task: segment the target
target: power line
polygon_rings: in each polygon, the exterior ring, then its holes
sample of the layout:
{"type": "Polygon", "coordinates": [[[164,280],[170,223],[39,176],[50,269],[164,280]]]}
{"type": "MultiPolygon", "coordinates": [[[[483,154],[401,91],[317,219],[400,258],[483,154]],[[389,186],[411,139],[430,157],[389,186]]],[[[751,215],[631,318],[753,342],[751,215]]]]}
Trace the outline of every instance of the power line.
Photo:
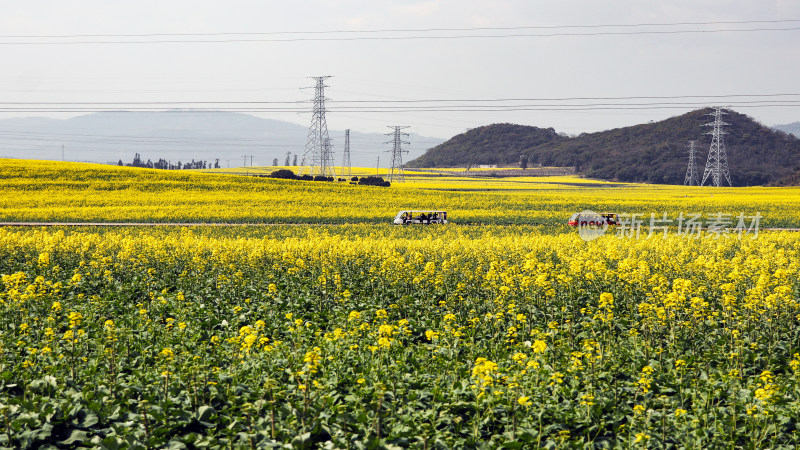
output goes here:
{"type": "Polygon", "coordinates": [[[526,33],[490,35],[459,35],[445,36],[441,35],[425,36],[403,36],[331,38],[294,38],[272,39],[215,39],[193,40],[155,40],[123,41],[71,41],[59,42],[51,41],[33,42],[29,41],[23,42],[0,42],[2,46],[17,45],[84,45],[95,44],[99,45],[118,44],[171,44],[194,43],[202,44],[215,43],[250,43],[273,42],[332,41],[392,41],[432,39],[437,40],[472,39],[503,38],[540,37],[572,37],[607,36],[658,35],[699,34],[734,32],[794,31],[800,30],[800,27],[790,27],[788,28],[761,28],[739,29],[703,30],[662,30],[623,32],[619,31],[611,32],[567,33],[540,33],[536,34],[526,33]]]}
{"type": "Polygon", "coordinates": [[[5,38],[85,38],[100,37],[104,38],[125,37],[176,37],[231,36],[300,34],[327,34],[360,33],[409,32],[473,31],[488,31],[538,29],[594,28],[617,27],[670,26],[705,25],[731,25],[769,23],[793,23],[800,22],[800,19],[779,19],[777,20],[718,21],[694,22],[639,23],[635,24],[609,24],[575,25],[531,26],[497,27],[473,27],[439,28],[395,29],[353,30],[323,30],[301,31],[251,32],[226,32],[204,33],[156,33],[134,34],[80,34],[58,35],[0,35],[0,39],[5,38]]]}
{"type": "MultiPolygon", "coordinates": [[[[531,111],[544,110],[579,111],[628,109],[632,110],[694,108],[706,107],[712,98],[716,104],[725,99],[731,100],[727,104],[731,107],[794,107],[800,105],[800,94],[784,93],[780,94],[754,94],[647,96],[593,97],[531,98],[513,98],[417,99],[386,101],[380,100],[350,100],[330,101],[327,110],[344,113],[379,112],[464,112],[531,111]]],[[[182,109],[179,113],[190,113],[205,114],[239,112],[264,113],[307,113],[309,102],[271,102],[267,101],[221,102],[190,101],[186,102],[0,102],[0,112],[11,113],[81,113],[96,112],[117,113],[140,112],[163,112],[165,107],[172,108],[194,105],[192,109],[182,109]],[[208,109],[200,105],[209,105],[208,109]]]]}
{"type": "Polygon", "coordinates": [[[379,37],[325,38],[298,38],[276,39],[238,39],[196,40],[161,40],[139,41],[107,41],[37,42],[0,42],[0,46],[19,45],[33,46],[38,45],[86,45],[95,44],[99,45],[118,44],[175,44],[194,43],[198,44],[219,43],[260,43],[275,42],[330,41],[392,41],[433,39],[438,40],[473,39],[503,38],[542,37],[576,37],[599,36],[662,35],[699,34],[735,32],[793,31],[800,30],[800,27],[791,27],[789,28],[763,28],[741,29],[705,30],[643,31],[627,32],[562,33],[536,34],[471,35],[437,36],[413,36],[379,37]]]}
{"type": "Polygon", "coordinates": [[[788,24],[800,22],[800,18],[775,20],[688,22],[619,24],[495,27],[404,29],[305,31],[257,32],[185,33],[115,34],[32,35],[1,35],[0,39],[93,39],[155,38],[160,37],[169,39],[132,40],[35,41],[0,42],[0,45],[65,45],[88,44],[135,44],[265,42],[328,41],[390,40],[490,38],[579,36],[673,34],[735,32],[792,31],[800,29],[800,27],[778,28],[754,28],[691,30],[657,30],[543,33],[424,35],[390,36],[371,36],[382,33],[425,33],[539,30],[660,27],[736,25],[773,24],[788,24]],[[268,38],[184,39],[178,38],[205,38],[229,36],[271,36],[294,35],[340,35],[342,34],[356,34],[349,37],[304,37],[268,38]],[[356,36],[360,34],[369,36],[356,36]]]}
{"type": "MultiPolygon", "coordinates": [[[[326,111],[340,113],[410,113],[433,112],[504,112],[527,111],[590,111],[613,110],[664,110],[708,107],[708,102],[699,103],[661,103],[639,104],[609,104],[587,105],[521,105],[493,106],[483,105],[464,107],[457,105],[446,106],[412,107],[387,107],[357,108],[329,107],[326,111]]],[[[67,108],[54,109],[47,108],[0,108],[0,112],[7,113],[80,113],[103,112],[123,112],[86,108],[75,109],[67,108]]],[[[736,102],[728,102],[727,107],[754,108],[777,107],[795,107],[800,106],[800,100],[794,101],[736,102]]],[[[210,112],[269,113],[307,113],[307,110],[297,109],[255,108],[220,108],[210,112]]],[[[159,112],[163,111],[155,108],[140,108],[135,111],[159,112]]]]}
{"type": "MultiPolygon", "coordinates": [[[[497,102],[520,101],[566,101],[589,100],[641,100],[708,99],[731,98],[782,97],[800,97],[800,93],[769,93],[765,94],[729,94],[707,95],[676,95],[654,96],[623,96],[601,97],[516,97],[494,98],[452,98],[446,99],[436,98],[432,99],[364,100],[329,100],[329,103],[337,104],[360,103],[415,103],[438,102],[497,102]]],[[[165,106],[188,105],[252,105],[275,104],[290,104],[305,107],[314,102],[309,100],[297,100],[293,101],[142,101],[120,102],[21,102],[1,101],[0,105],[101,105],[108,106],[131,105],[154,105],[165,106]]],[[[178,111],[182,113],[194,111],[178,111]]]]}

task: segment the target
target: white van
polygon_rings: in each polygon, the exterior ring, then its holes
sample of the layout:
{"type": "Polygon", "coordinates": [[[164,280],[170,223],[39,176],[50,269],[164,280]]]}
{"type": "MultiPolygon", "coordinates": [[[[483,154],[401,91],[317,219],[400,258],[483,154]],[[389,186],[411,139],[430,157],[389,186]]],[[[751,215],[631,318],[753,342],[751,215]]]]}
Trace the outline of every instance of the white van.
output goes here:
{"type": "Polygon", "coordinates": [[[399,212],[395,217],[393,223],[398,225],[419,224],[447,224],[447,211],[427,210],[405,210],[399,212]]]}

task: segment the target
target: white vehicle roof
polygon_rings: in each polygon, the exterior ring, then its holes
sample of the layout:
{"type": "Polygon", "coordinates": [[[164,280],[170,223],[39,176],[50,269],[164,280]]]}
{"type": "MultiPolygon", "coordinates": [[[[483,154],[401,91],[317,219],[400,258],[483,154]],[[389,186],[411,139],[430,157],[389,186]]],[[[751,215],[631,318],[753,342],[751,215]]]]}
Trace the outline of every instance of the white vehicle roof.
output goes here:
{"type": "Polygon", "coordinates": [[[446,213],[446,211],[442,210],[435,210],[432,209],[428,210],[403,210],[397,213],[396,218],[397,218],[406,213],[446,213]]]}

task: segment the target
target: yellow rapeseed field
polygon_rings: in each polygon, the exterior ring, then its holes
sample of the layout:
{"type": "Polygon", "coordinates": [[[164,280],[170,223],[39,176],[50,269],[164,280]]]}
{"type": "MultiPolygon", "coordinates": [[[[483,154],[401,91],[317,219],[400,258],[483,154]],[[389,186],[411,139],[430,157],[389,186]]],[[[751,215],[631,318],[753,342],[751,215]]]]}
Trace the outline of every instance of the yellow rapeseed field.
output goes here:
{"type": "Polygon", "coordinates": [[[721,188],[623,184],[600,182],[573,177],[467,178],[409,175],[406,182],[396,182],[389,188],[350,185],[346,183],[306,182],[190,172],[163,171],[87,164],[0,159],[0,221],[147,222],[322,223],[388,223],[400,209],[446,209],[452,222],[464,224],[529,224],[553,227],[565,224],[571,214],[585,209],[642,214],[649,220],[650,215],[676,217],[681,213],[748,215],[761,214],[763,227],[800,227],[800,188],[721,188]]]}
{"type": "Polygon", "coordinates": [[[701,213],[706,220],[716,212],[763,216],[761,226],[791,226],[797,223],[797,188],[714,189],[596,183],[574,177],[550,179],[416,179],[387,188],[95,166],[5,160],[2,170],[2,220],[308,222],[302,226],[198,227],[2,227],[0,237],[0,447],[37,448],[47,445],[119,448],[209,447],[386,448],[612,448],[789,448],[800,444],[800,275],[800,233],[749,229],[701,230],[699,234],[642,230],[638,237],[618,227],[589,242],[564,224],[572,211],[586,209],[647,213],[701,213]],[[419,207],[421,202],[446,208],[455,224],[436,226],[393,226],[388,223],[398,209],[419,207]]]}

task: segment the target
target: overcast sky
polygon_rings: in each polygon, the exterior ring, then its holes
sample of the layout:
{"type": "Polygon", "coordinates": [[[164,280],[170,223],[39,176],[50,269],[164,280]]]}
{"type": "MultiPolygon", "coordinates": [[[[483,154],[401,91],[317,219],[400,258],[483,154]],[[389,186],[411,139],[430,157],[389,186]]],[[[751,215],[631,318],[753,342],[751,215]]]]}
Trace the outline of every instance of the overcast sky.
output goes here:
{"type": "Polygon", "coordinates": [[[289,104],[314,98],[312,76],[331,75],[327,82],[328,128],[387,133],[387,125],[408,125],[414,133],[447,138],[476,126],[504,122],[547,127],[571,134],[615,128],[676,116],[705,105],[729,105],[767,125],[800,121],[800,1],[794,0],[618,0],[323,0],[267,1],[141,0],[124,2],[103,0],[57,1],[5,1],[0,19],[0,86],[1,118],[32,116],[68,117],[103,109],[225,108],[240,111],[280,107],[284,112],[252,112],[258,116],[307,124],[312,116],[294,109],[310,107],[308,103],[289,104]],[[433,111],[407,111],[422,106],[433,111]],[[489,107],[500,111],[474,111],[489,107]]]}

